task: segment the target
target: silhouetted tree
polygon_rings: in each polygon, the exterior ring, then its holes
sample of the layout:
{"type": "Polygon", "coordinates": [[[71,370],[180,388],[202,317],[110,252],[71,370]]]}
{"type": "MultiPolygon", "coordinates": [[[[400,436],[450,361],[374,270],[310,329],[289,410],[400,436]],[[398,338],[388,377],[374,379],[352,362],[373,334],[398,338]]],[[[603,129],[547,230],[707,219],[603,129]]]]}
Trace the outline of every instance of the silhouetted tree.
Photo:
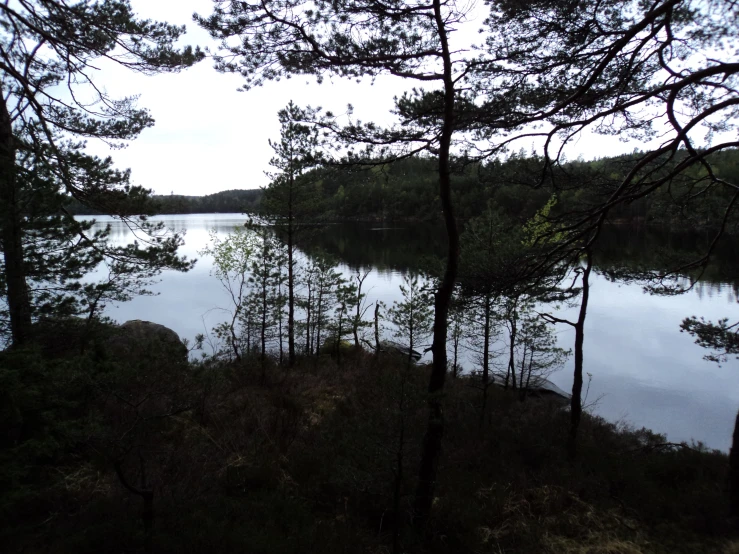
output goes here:
{"type": "MultiPolygon", "coordinates": [[[[0,39],[2,80],[0,90],[0,207],[2,214],[3,275],[13,345],[20,346],[30,338],[33,313],[31,294],[28,284],[29,270],[24,240],[29,233],[26,216],[32,205],[50,207],[56,194],[64,193],[110,214],[125,215],[139,212],[130,210],[147,194],[142,188],[130,186],[127,172],[115,171],[110,158],[102,159],[84,153],[84,139],[93,138],[116,144],[134,138],[154,121],[145,110],[135,108],[135,97],[114,99],[90,79],[97,59],[106,58],[132,70],[147,73],[179,70],[201,59],[203,54],[188,47],[179,51],[174,44],[184,32],[184,28],[135,18],[129,3],[122,0],[71,3],[65,0],[24,0],[18,3],[0,5],[0,19],[4,31],[0,39]]],[[[132,248],[125,252],[114,252],[112,257],[139,265],[185,269],[190,265],[174,256],[179,241],[176,236],[166,240],[160,237],[150,240],[146,249],[132,248]]],[[[76,228],[78,239],[93,249],[103,246],[102,235],[90,240],[85,225],[76,228]]],[[[63,209],[57,209],[48,224],[58,226],[63,209]]],[[[75,227],[69,217],[63,224],[68,235],[75,227]]],[[[69,256],[79,255],[80,248],[68,249],[69,256]]],[[[146,231],[154,230],[142,223],[140,228],[146,231]]],[[[57,265],[56,271],[65,271],[62,265],[57,265]]]]}

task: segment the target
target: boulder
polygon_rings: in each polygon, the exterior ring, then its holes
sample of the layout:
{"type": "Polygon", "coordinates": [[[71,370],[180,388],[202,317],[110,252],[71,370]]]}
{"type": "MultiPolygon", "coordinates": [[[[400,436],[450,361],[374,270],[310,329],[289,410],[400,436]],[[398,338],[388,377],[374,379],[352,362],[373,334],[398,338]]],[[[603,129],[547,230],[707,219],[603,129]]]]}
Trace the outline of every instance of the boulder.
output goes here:
{"type": "Polygon", "coordinates": [[[141,320],[132,320],[126,322],[114,329],[105,342],[104,350],[106,357],[124,361],[150,361],[155,360],[187,364],[188,356],[188,351],[175,331],[163,325],[141,320]]]}

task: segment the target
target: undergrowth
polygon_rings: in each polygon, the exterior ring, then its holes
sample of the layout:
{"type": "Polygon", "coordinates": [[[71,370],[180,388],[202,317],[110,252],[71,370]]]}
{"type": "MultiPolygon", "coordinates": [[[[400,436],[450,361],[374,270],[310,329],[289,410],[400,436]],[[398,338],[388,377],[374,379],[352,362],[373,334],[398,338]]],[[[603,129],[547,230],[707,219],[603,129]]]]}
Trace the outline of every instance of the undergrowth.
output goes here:
{"type": "Polygon", "coordinates": [[[471,377],[450,380],[445,393],[446,433],[431,521],[422,531],[414,525],[412,504],[422,436],[425,427],[428,368],[388,357],[379,360],[363,352],[345,352],[338,367],[335,358],[303,359],[292,370],[248,359],[238,366],[208,363],[186,367],[132,368],[88,358],[50,362],[36,356],[22,359],[4,357],[0,376],[6,386],[4,429],[0,463],[4,551],[38,553],[128,552],[387,553],[397,533],[400,552],[617,554],[739,552],[727,516],[727,457],[697,445],[668,445],[663,437],[646,430],[624,429],[591,415],[583,418],[577,460],[569,462],[564,454],[568,413],[555,404],[488,389],[487,413],[481,415],[482,392],[471,377]],[[143,491],[151,493],[150,529],[145,527],[143,491]]]}

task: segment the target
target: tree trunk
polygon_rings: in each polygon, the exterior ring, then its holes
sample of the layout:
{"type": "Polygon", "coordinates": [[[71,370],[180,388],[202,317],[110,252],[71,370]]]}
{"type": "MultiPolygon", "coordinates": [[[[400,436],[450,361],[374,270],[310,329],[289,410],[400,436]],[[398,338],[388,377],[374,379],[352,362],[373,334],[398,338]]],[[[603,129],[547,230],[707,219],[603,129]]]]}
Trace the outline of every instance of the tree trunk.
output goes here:
{"type": "Polygon", "coordinates": [[[522,387],[521,400],[525,400],[529,390],[530,390],[530,383],[533,369],[533,365],[535,349],[532,347],[530,354],[529,360],[529,364],[527,374],[526,384],[522,387]]]}
{"type": "Polygon", "coordinates": [[[288,238],[287,242],[288,250],[288,366],[293,367],[295,363],[295,327],[294,323],[295,305],[295,300],[294,291],[295,287],[293,251],[294,247],[294,236],[292,208],[292,175],[289,194],[288,211],[288,238]]]}
{"type": "Polygon", "coordinates": [[[509,378],[512,382],[512,388],[516,389],[515,358],[515,343],[517,335],[516,314],[515,310],[516,308],[514,303],[514,310],[511,315],[509,320],[510,326],[510,336],[509,359],[508,369],[504,388],[507,390],[509,383],[509,378]]]}
{"type": "MultiPolygon", "coordinates": [[[[284,346],[283,323],[283,319],[284,315],[281,305],[278,311],[278,327],[279,349],[279,363],[281,367],[284,362],[284,346]]],[[[283,298],[282,293],[282,283],[280,283],[278,291],[278,296],[281,304],[283,298]]],[[[280,270],[281,273],[281,267],[280,270]]]]}
{"type": "Polygon", "coordinates": [[[324,284],[321,284],[318,292],[317,307],[317,313],[315,316],[314,320],[316,323],[316,329],[314,333],[315,342],[315,355],[320,357],[320,351],[321,345],[320,343],[322,326],[323,322],[323,312],[324,308],[323,304],[324,288],[324,284]]]}
{"type": "Polygon", "coordinates": [[[262,288],[262,307],[260,336],[261,340],[261,353],[260,357],[261,371],[261,378],[263,384],[266,377],[266,344],[267,322],[267,312],[268,308],[267,297],[267,276],[266,257],[267,253],[265,248],[263,254],[265,257],[265,264],[263,265],[262,288]]]}
{"type": "Polygon", "coordinates": [[[441,0],[434,0],[433,5],[436,24],[441,45],[444,77],[444,104],[443,123],[439,144],[439,191],[448,239],[448,249],[446,269],[436,294],[432,350],[433,360],[428,392],[428,408],[429,412],[427,428],[423,441],[418,481],[415,498],[415,509],[416,523],[420,526],[425,526],[431,511],[444,429],[444,420],[442,396],[447,370],[447,358],[446,345],[448,312],[458,271],[459,245],[459,235],[452,204],[450,170],[450,147],[454,124],[454,87],[451,58],[443,16],[441,12],[441,0]]]}
{"type": "Polygon", "coordinates": [[[368,274],[366,272],[361,279],[358,272],[357,277],[358,284],[356,300],[356,310],[352,327],[354,341],[356,350],[359,351],[361,347],[358,331],[361,322],[362,310],[362,288],[364,280],[368,274]]]}
{"type": "Polygon", "coordinates": [[[577,452],[577,437],[582,411],[582,403],[581,399],[583,382],[583,359],[584,327],[589,296],[589,278],[592,268],[592,254],[588,248],[586,254],[586,266],[582,278],[582,300],[578,318],[575,328],[574,374],[571,405],[571,414],[570,431],[567,446],[567,453],[570,460],[575,459],[577,452]]]}
{"type": "Polygon", "coordinates": [[[523,345],[523,350],[521,364],[521,369],[518,381],[519,389],[519,399],[523,401],[524,395],[524,380],[526,368],[526,363],[527,347],[525,341],[523,345]]]}
{"type": "Polygon", "coordinates": [[[459,370],[458,363],[459,337],[455,331],[455,337],[453,341],[453,378],[457,379],[459,370]]]}
{"type": "Polygon", "coordinates": [[[6,287],[6,296],[9,313],[12,344],[15,348],[22,346],[30,340],[31,328],[31,308],[30,297],[25,274],[21,208],[18,196],[15,161],[15,143],[11,121],[2,90],[0,88],[0,215],[2,219],[1,233],[6,287]]]}
{"type": "Polygon", "coordinates": [[[340,311],[339,315],[338,326],[338,330],[336,340],[336,347],[337,365],[340,369],[341,365],[341,339],[343,331],[343,317],[346,306],[344,302],[342,302],[340,311]]]}
{"type": "Polygon", "coordinates": [[[375,356],[379,356],[380,350],[379,325],[379,301],[377,301],[374,312],[374,324],[375,346],[375,356]]]}
{"type": "Polygon", "coordinates": [[[729,483],[730,505],[730,516],[739,517],[739,413],[738,411],[735,423],[733,434],[732,446],[730,450],[729,459],[729,483]]]}
{"type": "Polygon", "coordinates": [[[262,282],[261,298],[262,302],[261,335],[261,352],[263,362],[266,355],[266,344],[267,324],[268,304],[269,270],[267,257],[268,253],[266,245],[263,251],[262,282]]]}
{"type": "Polygon", "coordinates": [[[409,320],[409,345],[407,363],[407,368],[410,368],[413,362],[413,355],[414,339],[414,327],[413,323],[414,319],[414,312],[412,304],[411,308],[409,320]]]}
{"type": "Polygon", "coordinates": [[[306,349],[305,347],[306,356],[312,355],[311,344],[311,309],[312,305],[311,286],[310,282],[307,283],[308,291],[306,310],[306,349]]]}
{"type": "Polygon", "coordinates": [[[491,300],[490,295],[485,295],[484,318],[484,334],[483,357],[482,390],[483,394],[482,399],[480,418],[480,427],[482,427],[484,423],[487,400],[489,377],[489,348],[490,334],[491,312],[491,300]]]}

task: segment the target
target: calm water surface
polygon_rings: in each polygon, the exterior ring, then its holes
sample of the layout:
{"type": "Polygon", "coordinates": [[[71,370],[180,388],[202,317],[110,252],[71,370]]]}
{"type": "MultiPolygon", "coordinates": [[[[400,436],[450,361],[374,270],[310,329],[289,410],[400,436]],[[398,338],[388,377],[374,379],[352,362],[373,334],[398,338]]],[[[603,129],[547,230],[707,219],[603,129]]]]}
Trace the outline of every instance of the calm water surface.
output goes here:
{"type": "MultiPolygon", "coordinates": [[[[599,274],[593,276],[585,336],[585,370],[593,375],[588,400],[600,398],[593,411],[612,421],[620,421],[636,427],[646,427],[665,434],[672,441],[700,441],[713,448],[728,450],[735,416],[739,403],[739,362],[731,360],[721,366],[702,360],[704,352],[689,336],[679,331],[680,323],[685,316],[696,315],[715,320],[724,317],[739,319],[736,291],[739,274],[728,268],[724,277],[715,274],[688,293],[671,297],[652,296],[644,293],[640,285],[614,282],[599,274]]],[[[170,227],[187,232],[182,254],[199,259],[194,270],[188,273],[165,272],[153,289],[158,295],[108,307],[106,314],[120,322],[132,319],[150,320],[173,328],[181,337],[191,339],[226,319],[224,310],[229,308],[228,298],[218,281],[209,276],[211,261],[197,254],[207,243],[210,228],[224,235],[246,220],[240,214],[194,214],[158,217],[170,227]]],[[[333,226],[311,240],[342,260],[341,270],[348,276],[357,268],[372,269],[365,285],[370,302],[381,299],[388,304],[400,298],[398,287],[404,271],[418,263],[419,256],[442,253],[443,235],[437,230],[418,227],[383,229],[367,225],[333,226]]],[[[612,239],[611,251],[627,251],[636,259],[640,253],[668,248],[672,246],[667,237],[622,234],[612,239]]],[[[573,363],[571,357],[564,369],[549,378],[565,390],[571,389],[573,363]]],[[[572,349],[575,334],[569,326],[557,327],[559,346],[572,349]]],[[[115,240],[125,241],[131,239],[127,227],[106,218],[97,218],[102,223],[112,223],[115,240]]],[[[575,319],[577,307],[560,311],[558,315],[575,319]]]]}

